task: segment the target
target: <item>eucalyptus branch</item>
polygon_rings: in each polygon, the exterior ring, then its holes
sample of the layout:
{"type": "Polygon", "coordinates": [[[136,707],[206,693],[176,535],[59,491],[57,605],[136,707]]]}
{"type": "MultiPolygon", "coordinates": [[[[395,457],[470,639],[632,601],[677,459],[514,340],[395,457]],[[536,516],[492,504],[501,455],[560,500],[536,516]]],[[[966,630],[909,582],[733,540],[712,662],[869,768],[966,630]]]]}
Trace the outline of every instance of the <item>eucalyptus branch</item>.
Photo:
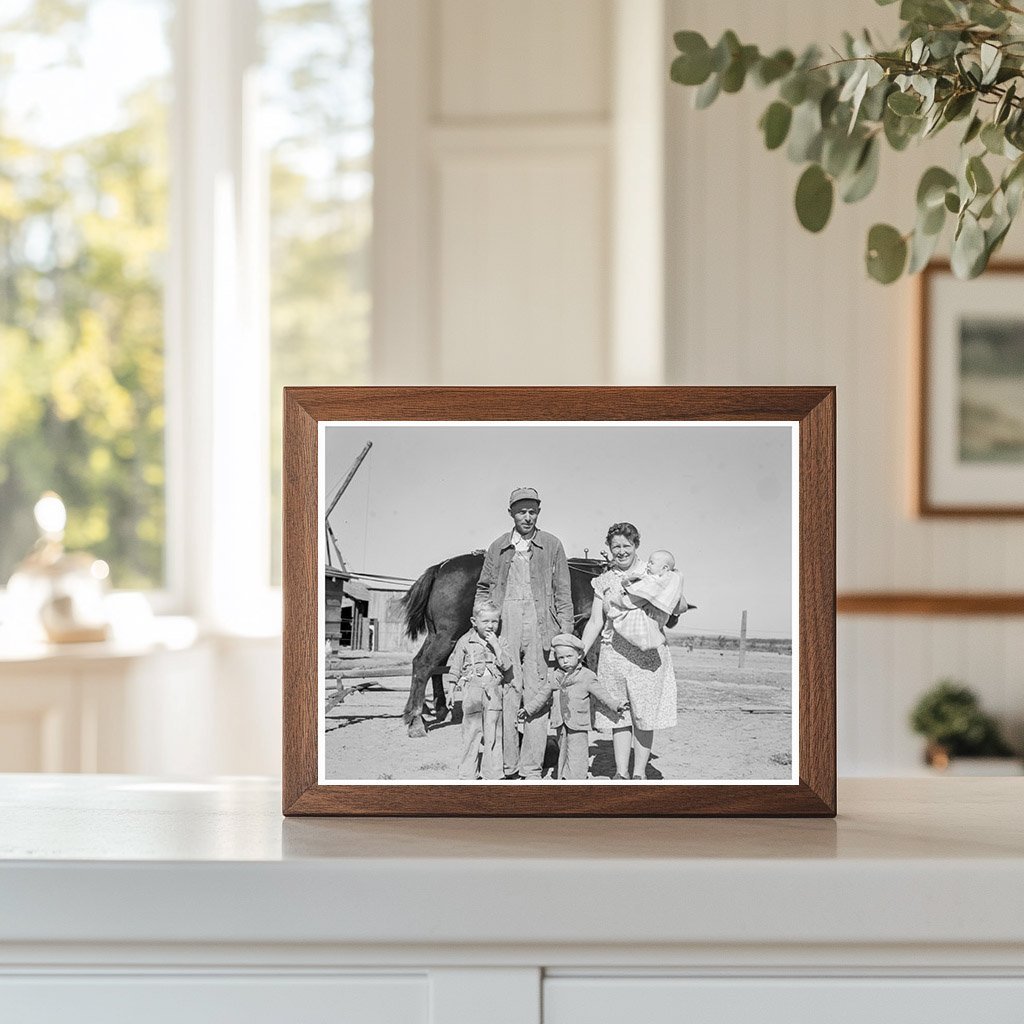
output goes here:
{"type": "Polygon", "coordinates": [[[709,107],[721,93],[739,92],[750,81],[777,93],[758,123],[768,150],[784,147],[789,160],[804,166],[794,196],[799,223],[814,233],[823,229],[830,219],[837,194],[846,203],[858,202],[872,192],[880,172],[879,151],[884,143],[899,152],[961,120],[965,125],[957,168],[930,167],[921,178],[916,194],[914,226],[907,232],[879,223],[868,232],[866,259],[867,272],[882,284],[921,270],[932,257],[948,220],[954,221],[952,267],[961,278],[979,275],[1000,246],[1024,199],[1024,39],[1010,15],[1024,16],[1024,11],[1009,0],[992,0],[989,7],[957,0],[901,0],[901,26],[897,47],[887,50],[875,46],[866,32],[860,40],[846,34],[843,49],[831,48],[837,59],[822,63],[820,50],[812,47],[799,58],[787,49],[766,55],[728,30],[713,47],[697,32],[683,31],[674,36],[680,55],[672,62],[671,77],[680,84],[696,87],[696,106],[709,107]]]}

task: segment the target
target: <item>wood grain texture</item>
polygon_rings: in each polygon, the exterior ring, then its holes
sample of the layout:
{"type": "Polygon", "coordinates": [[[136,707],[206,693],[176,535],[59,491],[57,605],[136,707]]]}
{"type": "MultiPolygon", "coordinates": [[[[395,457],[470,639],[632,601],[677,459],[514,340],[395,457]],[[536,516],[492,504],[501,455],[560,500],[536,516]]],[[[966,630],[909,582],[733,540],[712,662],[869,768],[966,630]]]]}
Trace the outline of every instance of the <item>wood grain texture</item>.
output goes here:
{"type": "MultiPolygon", "coordinates": [[[[956,505],[938,504],[930,497],[927,446],[930,429],[930,402],[928,388],[930,365],[929,342],[932,324],[931,285],[936,274],[952,272],[949,262],[937,260],[929,264],[917,278],[917,326],[915,374],[916,380],[916,435],[912,447],[916,455],[914,506],[917,515],[923,518],[1008,518],[1024,516],[1024,505],[1002,506],[961,504],[956,505]]],[[[986,275],[1024,275],[1024,261],[1004,260],[988,264],[986,275]]]]}
{"type": "Polygon", "coordinates": [[[1024,615],[1024,593],[886,592],[853,592],[837,595],[837,613],[844,615],[939,616],[1007,616],[1024,615]]]}
{"type": "Polygon", "coordinates": [[[831,388],[800,422],[799,537],[799,732],[800,778],[825,799],[834,814],[835,810],[836,718],[836,618],[835,614],[836,550],[835,507],[836,497],[835,452],[836,434],[835,393],[831,388]]]}
{"type": "Polygon", "coordinates": [[[836,812],[835,620],[835,391],[827,387],[498,388],[286,388],[284,406],[284,813],[288,815],[529,816],[834,816],[836,812]],[[625,421],[790,420],[799,422],[800,479],[799,484],[799,785],[596,785],[559,783],[543,786],[506,784],[452,785],[317,785],[317,657],[317,422],[337,420],[458,421],[625,421]]]}
{"type": "Polygon", "coordinates": [[[283,803],[285,811],[317,782],[317,721],[318,571],[316,521],[317,513],[317,421],[305,409],[293,389],[285,389],[283,408],[283,556],[282,579],[283,623],[283,803]]]}

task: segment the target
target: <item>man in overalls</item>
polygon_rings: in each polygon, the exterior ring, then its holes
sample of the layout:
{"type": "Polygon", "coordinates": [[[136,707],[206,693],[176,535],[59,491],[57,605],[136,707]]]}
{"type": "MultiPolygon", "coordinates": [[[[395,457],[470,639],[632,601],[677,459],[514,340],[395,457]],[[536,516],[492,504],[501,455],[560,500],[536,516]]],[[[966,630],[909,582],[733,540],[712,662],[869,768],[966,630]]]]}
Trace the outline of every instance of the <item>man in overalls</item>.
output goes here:
{"type": "Polygon", "coordinates": [[[554,635],[572,632],[574,623],[569,570],[564,548],[558,538],[537,528],[541,503],[536,489],[522,486],[510,493],[509,510],[514,529],[501,535],[489,546],[477,588],[478,595],[490,598],[501,611],[501,634],[510,649],[513,663],[513,685],[505,687],[503,715],[503,758],[506,778],[540,778],[546,747],[549,712],[545,709],[526,718],[520,750],[516,718],[523,701],[532,699],[547,679],[547,655],[554,635]]]}

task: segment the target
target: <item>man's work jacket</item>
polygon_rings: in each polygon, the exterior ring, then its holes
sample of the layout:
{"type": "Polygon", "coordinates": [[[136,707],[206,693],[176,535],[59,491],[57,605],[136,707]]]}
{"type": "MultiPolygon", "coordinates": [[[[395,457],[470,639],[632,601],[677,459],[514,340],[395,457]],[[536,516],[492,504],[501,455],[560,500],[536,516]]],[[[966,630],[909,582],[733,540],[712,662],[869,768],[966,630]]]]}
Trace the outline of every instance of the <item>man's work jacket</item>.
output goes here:
{"type": "MultiPolygon", "coordinates": [[[[530,578],[538,625],[544,648],[549,648],[553,637],[558,633],[573,633],[574,618],[568,562],[561,542],[552,534],[537,529],[531,541],[530,578]]],[[[477,588],[478,595],[490,598],[500,611],[503,607],[510,568],[515,551],[512,532],[505,532],[488,547],[477,588]]]]}

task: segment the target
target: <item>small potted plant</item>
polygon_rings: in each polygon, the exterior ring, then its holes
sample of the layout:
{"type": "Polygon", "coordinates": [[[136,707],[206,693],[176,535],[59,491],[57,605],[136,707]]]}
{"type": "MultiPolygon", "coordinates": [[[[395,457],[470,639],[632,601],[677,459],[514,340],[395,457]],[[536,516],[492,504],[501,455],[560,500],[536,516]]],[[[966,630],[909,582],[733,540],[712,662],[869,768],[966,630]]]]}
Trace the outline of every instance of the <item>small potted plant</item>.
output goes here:
{"type": "MultiPolygon", "coordinates": [[[[992,717],[981,709],[977,696],[971,689],[946,678],[923,695],[911,713],[910,722],[914,732],[926,737],[925,762],[939,771],[948,770],[954,758],[1014,758],[1014,753],[1003,737],[998,725],[992,717]]],[[[1017,773],[1008,767],[1006,774],[1017,773]]]]}

